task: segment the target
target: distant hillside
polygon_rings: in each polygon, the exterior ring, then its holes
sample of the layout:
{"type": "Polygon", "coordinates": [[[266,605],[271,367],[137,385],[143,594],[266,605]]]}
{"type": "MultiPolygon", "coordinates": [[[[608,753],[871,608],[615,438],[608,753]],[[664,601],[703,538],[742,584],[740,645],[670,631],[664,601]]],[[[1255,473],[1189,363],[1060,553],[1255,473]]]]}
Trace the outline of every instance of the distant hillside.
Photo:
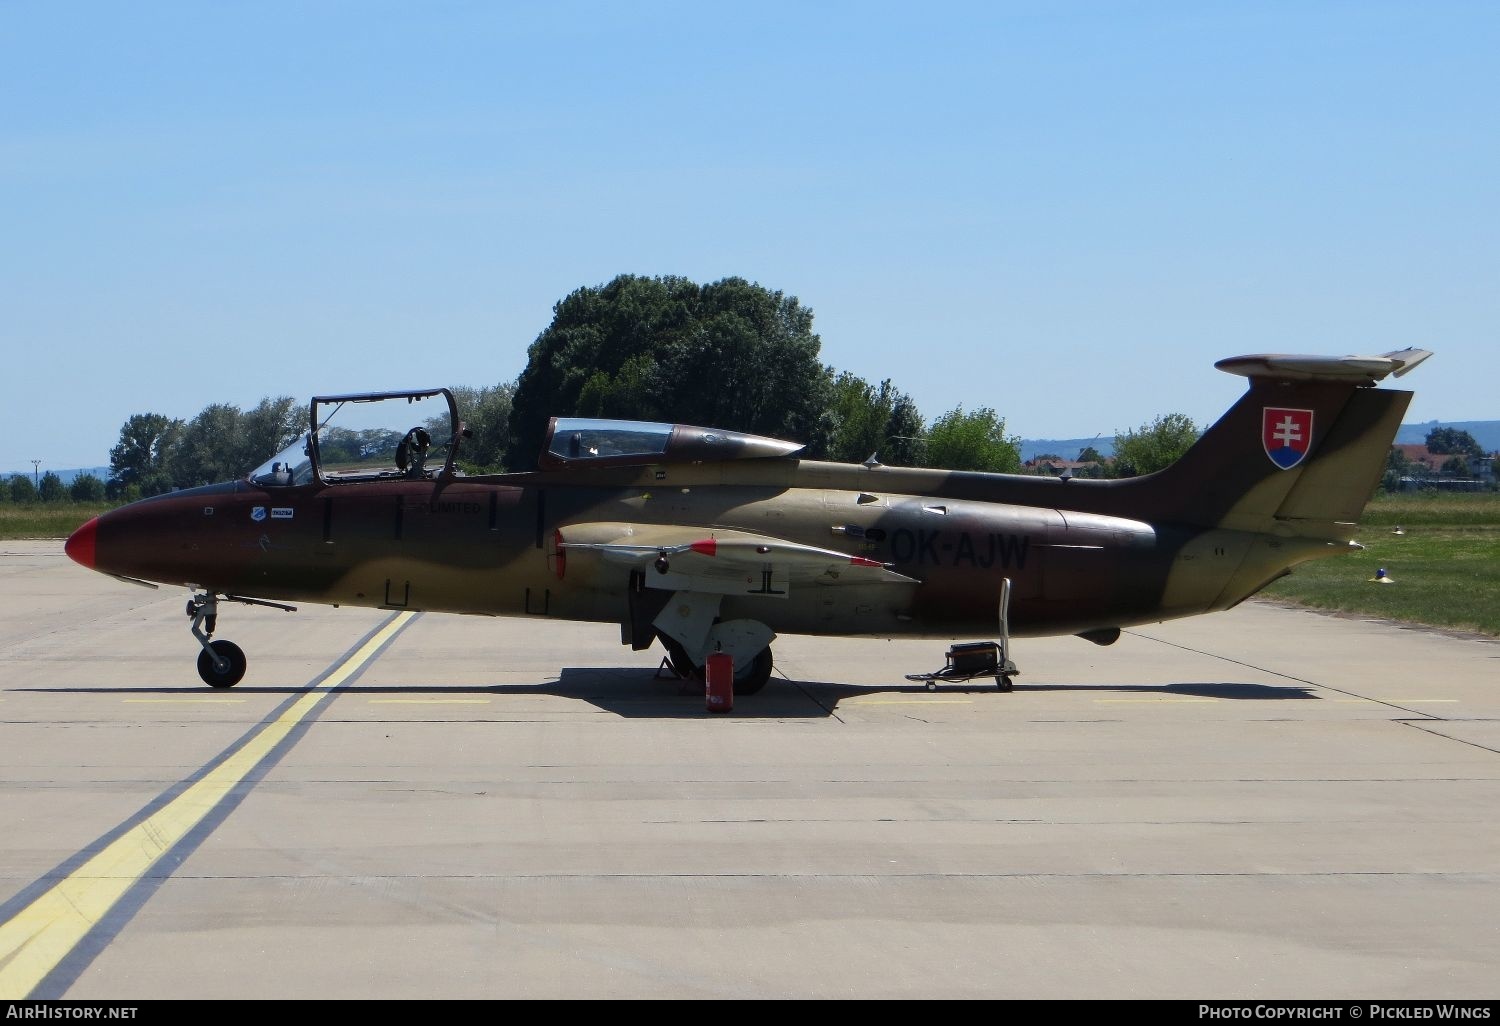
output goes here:
{"type": "Polygon", "coordinates": [[[1427,435],[1433,430],[1440,427],[1451,428],[1456,430],[1467,431],[1486,453],[1500,450],[1500,421],[1479,421],[1457,422],[1430,421],[1423,423],[1402,425],[1396,437],[1396,444],[1425,444],[1427,435]]]}

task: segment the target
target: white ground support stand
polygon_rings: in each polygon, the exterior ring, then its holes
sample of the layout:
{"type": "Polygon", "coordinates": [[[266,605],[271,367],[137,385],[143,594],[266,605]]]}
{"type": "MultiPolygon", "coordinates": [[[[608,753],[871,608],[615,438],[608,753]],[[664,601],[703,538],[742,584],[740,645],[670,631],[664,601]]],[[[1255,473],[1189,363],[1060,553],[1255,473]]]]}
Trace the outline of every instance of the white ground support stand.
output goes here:
{"type": "Polygon", "coordinates": [[[943,668],[931,673],[905,675],[908,680],[924,682],[929,690],[935,690],[941,682],[962,683],[984,676],[993,676],[999,689],[1003,691],[1013,691],[1012,678],[1020,673],[1009,656],[1010,646],[1008,614],[1011,579],[1005,578],[1002,582],[999,609],[1000,641],[957,644],[951,645],[946,655],[947,662],[943,668]]]}

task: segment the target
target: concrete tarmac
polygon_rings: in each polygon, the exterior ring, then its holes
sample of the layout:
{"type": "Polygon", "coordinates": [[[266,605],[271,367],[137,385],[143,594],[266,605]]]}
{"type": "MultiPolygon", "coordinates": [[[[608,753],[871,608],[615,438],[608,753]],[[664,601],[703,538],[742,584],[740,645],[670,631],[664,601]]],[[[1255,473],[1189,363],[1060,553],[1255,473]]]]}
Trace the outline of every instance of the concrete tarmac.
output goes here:
{"type": "Polygon", "coordinates": [[[772,683],[722,714],[660,667],[661,651],[631,652],[614,626],[302,606],[296,613],[224,603],[216,636],[238,642],[251,664],[239,686],[216,692],[198,681],[183,589],[150,590],[91,573],[65,559],[59,542],[0,542],[0,1000],[481,999],[879,999],[1496,1000],[1500,990],[1500,643],[1253,602],[1229,612],[1131,629],[1107,649],[1073,638],[1015,641],[1015,691],[984,681],[927,688],[904,677],[943,666],[945,642],[780,637],[772,683]]]}

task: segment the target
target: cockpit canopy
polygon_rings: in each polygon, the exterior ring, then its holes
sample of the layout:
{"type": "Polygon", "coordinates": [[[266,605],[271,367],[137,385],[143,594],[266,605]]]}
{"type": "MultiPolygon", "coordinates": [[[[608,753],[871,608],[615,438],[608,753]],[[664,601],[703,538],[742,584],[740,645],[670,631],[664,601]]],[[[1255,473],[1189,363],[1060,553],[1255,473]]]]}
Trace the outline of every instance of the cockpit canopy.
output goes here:
{"type": "Polygon", "coordinates": [[[712,461],[789,456],[806,448],[802,444],[737,432],[678,424],[568,417],[551,419],[537,466],[544,470],[580,465],[631,465],[712,461]]]}
{"type": "Polygon", "coordinates": [[[427,478],[450,468],[460,427],[455,399],[447,388],[416,391],[315,397],[310,404],[310,432],[251,472],[248,479],[259,485],[297,485],[319,480],[327,482],[389,478],[427,478]]]}

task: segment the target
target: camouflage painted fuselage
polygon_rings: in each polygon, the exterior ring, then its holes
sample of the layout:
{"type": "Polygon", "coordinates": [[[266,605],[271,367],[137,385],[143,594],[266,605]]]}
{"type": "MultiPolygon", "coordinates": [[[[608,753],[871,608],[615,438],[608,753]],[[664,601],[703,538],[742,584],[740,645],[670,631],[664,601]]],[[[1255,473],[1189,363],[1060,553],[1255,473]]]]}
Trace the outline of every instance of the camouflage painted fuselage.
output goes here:
{"type": "Polygon", "coordinates": [[[146,499],[100,516],[87,540],[70,540],[70,555],[102,572],[234,597],[498,616],[531,616],[622,623],[624,641],[632,640],[629,571],[558,554],[574,525],[621,524],[703,533],[740,532],[876,561],[908,580],[841,581],[837,573],[800,585],[749,572],[739,593],[724,593],[720,616],[756,620],[777,633],[958,638],[995,634],[1003,580],[1010,580],[1009,628],[1017,636],[1085,633],[1229,608],[1301,562],[1348,550],[1361,511],[1377,482],[1410,394],[1333,382],[1252,377],[1249,391],[1176,465],[1154,475],[1121,481],[1074,480],[821,463],[777,453],[557,468],[481,478],[440,473],[420,480],[317,481],[291,487],[236,481],[146,499]],[[1266,426],[1282,409],[1309,416],[1307,437],[1288,468],[1267,449],[1266,426]]]}

